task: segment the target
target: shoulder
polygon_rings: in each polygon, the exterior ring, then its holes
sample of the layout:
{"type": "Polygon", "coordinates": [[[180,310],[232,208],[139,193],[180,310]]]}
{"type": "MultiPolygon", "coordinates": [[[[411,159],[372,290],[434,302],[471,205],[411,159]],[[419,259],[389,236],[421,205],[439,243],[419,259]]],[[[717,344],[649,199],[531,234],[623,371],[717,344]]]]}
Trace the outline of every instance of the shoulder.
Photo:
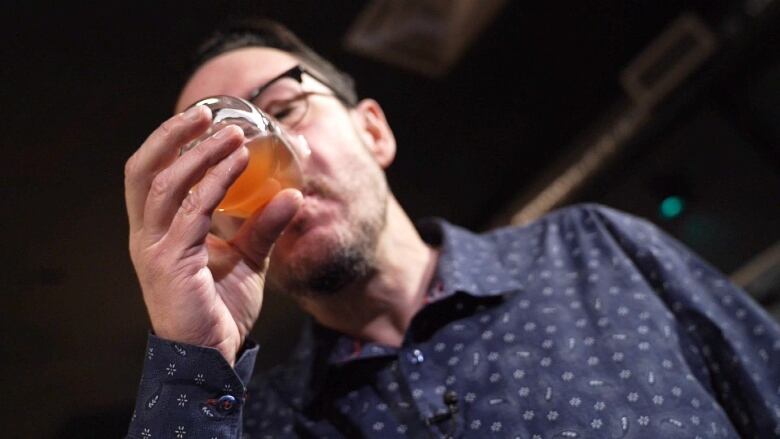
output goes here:
{"type": "Polygon", "coordinates": [[[534,235],[538,236],[563,231],[571,233],[580,232],[593,232],[604,227],[615,228],[654,228],[652,224],[645,219],[608,206],[596,203],[579,203],[553,210],[529,224],[518,226],[507,226],[495,229],[483,234],[485,238],[497,240],[528,235],[534,235]]]}
{"type": "Polygon", "coordinates": [[[638,216],[617,209],[612,207],[597,203],[579,203],[554,210],[543,217],[542,220],[553,223],[580,223],[587,224],[595,222],[606,224],[630,224],[637,223],[648,224],[647,220],[638,216]]]}
{"type": "Polygon", "coordinates": [[[559,259],[562,254],[570,254],[574,256],[587,252],[594,254],[611,254],[618,256],[624,254],[627,248],[637,249],[664,246],[669,241],[663,231],[646,219],[604,205],[593,203],[583,203],[570,205],[553,211],[526,225],[505,227],[492,230],[483,234],[482,238],[492,243],[500,255],[506,253],[516,260],[527,259],[539,259],[543,261],[547,258],[559,259]]]}

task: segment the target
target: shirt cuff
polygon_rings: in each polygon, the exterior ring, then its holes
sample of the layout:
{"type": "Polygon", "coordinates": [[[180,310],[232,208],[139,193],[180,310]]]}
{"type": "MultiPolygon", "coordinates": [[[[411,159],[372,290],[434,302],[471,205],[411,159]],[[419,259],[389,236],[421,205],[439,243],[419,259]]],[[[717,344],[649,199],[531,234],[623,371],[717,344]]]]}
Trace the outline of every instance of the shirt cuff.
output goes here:
{"type": "Polygon", "coordinates": [[[241,415],[246,399],[246,386],[250,381],[259,347],[254,341],[247,340],[233,369],[219,351],[213,348],[177,343],[149,334],[142,376],[135,408],[127,437],[143,439],[162,437],[215,437],[238,438],[241,434],[241,415]]]}

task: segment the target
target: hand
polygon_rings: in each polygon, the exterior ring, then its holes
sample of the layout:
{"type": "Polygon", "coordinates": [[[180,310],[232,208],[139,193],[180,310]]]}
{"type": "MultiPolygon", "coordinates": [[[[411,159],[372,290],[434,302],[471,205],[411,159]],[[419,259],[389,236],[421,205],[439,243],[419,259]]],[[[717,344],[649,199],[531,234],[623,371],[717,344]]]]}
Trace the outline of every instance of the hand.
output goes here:
{"type": "Polygon", "coordinates": [[[210,124],[209,108],[199,106],[171,118],[154,131],[125,164],[125,194],[130,226],[129,247],[132,261],[139,279],[153,329],[158,336],[178,342],[217,348],[231,365],[260,312],[269,254],[274,243],[303,203],[300,191],[289,189],[278,193],[265,208],[245,221],[233,239],[225,241],[209,233],[212,214],[229,187],[247,166],[248,154],[241,129],[229,125],[179,158],[180,148],[206,131],[210,124]]]}

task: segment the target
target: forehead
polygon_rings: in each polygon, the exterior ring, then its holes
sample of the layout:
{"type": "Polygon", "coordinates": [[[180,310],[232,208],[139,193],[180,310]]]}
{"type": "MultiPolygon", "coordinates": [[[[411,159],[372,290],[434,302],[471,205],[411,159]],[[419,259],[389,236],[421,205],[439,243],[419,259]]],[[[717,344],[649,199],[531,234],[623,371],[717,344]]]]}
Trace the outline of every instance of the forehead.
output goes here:
{"type": "Polygon", "coordinates": [[[213,95],[224,94],[245,97],[255,88],[263,84],[277,75],[299,63],[297,59],[288,53],[277,49],[261,47],[251,47],[229,51],[209,60],[196,70],[185,85],[176,104],[175,111],[179,112],[198,100],[213,95]]]}

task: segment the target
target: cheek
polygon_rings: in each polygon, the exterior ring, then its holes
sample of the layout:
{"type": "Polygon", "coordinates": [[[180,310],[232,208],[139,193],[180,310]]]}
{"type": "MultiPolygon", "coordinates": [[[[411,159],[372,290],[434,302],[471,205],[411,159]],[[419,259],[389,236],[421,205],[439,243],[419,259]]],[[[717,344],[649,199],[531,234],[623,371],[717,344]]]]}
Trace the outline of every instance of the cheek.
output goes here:
{"type": "Polygon", "coordinates": [[[376,173],[382,173],[381,169],[368,150],[367,145],[361,138],[349,113],[333,110],[329,112],[321,112],[313,115],[312,121],[302,132],[310,146],[312,154],[304,170],[312,179],[321,178],[330,183],[332,189],[341,193],[340,198],[354,202],[363,198],[362,194],[367,187],[381,186],[376,173]]]}
{"type": "Polygon", "coordinates": [[[343,129],[324,129],[314,126],[310,127],[303,133],[308,143],[312,153],[306,166],[312,168],[311,172],[333,175],[337,176],[344,173],[348,169],[353,169],[357,165],[364,166],[370,158],[364,144],[358,137],[351,125],[342,125],[343,129]]]}

